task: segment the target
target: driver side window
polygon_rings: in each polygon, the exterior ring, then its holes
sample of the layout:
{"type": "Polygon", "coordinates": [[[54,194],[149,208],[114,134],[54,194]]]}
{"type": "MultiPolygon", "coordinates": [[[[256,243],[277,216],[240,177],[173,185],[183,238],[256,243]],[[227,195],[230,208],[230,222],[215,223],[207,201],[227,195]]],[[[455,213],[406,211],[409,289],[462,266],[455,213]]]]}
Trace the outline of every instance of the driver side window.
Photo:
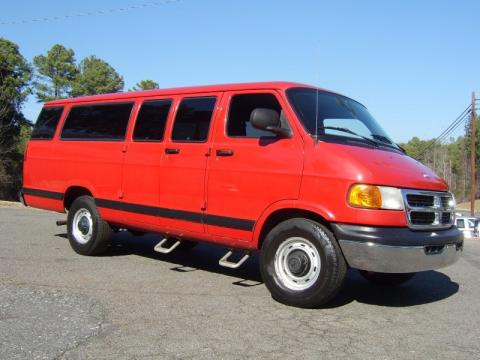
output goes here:
{"type": "Polygon", "coordinates": [[[273,94],[263,93],[257,94],[244,94],[234,95],[231,99],[228,116],[226,134],[230,137],[259,138],[267,137],[272,138],[277,137],[272,132],[261,130],[254,128],[250,122],[250,116],[253,110],[259,108],[264,108],[276,111],[280,115],[280,119],[283,127],[289,128],[281,107],[277,99],[273,94]]]}

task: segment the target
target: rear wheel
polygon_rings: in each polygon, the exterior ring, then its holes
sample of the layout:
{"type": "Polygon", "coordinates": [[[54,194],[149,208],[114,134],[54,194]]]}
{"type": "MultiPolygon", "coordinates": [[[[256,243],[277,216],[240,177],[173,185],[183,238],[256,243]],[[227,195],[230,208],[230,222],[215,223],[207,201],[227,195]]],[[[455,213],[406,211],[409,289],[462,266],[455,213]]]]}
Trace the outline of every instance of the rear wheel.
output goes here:
{"type": "Polygon", "coordinates": [[[367,280],[372,283],[379,286],[387,287],[391,287],[398,286],[410,280],[416,273],[382,273],[372,272],[361,270],[359,270],[360,274],[367,280]]]}
{"type": "Polygon", "coordinates": [[[271,230],[263,243],[260,260],[261,271],[262,277],[273,298],[282,303],[289,305],[308,308],[317,307],[331,300],[340,289],[346,274],[347,268],[345,261],[334,236],[325,226],[311,220],[300,218],[296,218],[282,222],[271,230]]]}
{"type": "Polygon", "coordinates": [[[93,198],[89,196],[81,196],[74,200],[69,210],[67,220],[67,231],[70,244],[74,251],[82,255],[99,255],[107,249],[110,243],[110,239],[112,231],[109,225],[100,217],[93,198]]]}

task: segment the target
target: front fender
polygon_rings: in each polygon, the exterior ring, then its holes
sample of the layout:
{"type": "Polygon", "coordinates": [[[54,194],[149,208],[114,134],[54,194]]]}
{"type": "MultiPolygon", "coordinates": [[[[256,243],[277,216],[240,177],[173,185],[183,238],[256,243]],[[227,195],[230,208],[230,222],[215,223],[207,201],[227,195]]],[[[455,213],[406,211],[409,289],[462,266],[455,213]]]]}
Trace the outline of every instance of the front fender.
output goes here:
{"type": "Polygon", "coordinates": [[[253,247],[258,249],[259,247],[260,236],[264,225],[271,215],[278,211],[283,210],[298,210],[311,212],[316,214],[324,219],[328,222],[335,221],[335,216],[330,209],[320,204],[307,202],[299,200],[291,199],[287,199],[276,202],[267,207],[262,213],[258,220],[257,220],[253,231],[252,242],[253,247]]]}

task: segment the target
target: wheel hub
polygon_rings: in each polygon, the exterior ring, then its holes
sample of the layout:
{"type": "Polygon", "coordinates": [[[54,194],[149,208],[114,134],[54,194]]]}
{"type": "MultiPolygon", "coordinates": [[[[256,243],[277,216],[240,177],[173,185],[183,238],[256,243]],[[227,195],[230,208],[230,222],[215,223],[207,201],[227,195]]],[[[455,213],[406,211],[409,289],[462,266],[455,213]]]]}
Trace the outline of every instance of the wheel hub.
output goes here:
{"type": "Polygon", "coordinates": [[[87,235],[90,229],[90,224],[88,219],[86,216],[82,216],[78,224],[78,228],[83,235],[87,235]]]}
{"type": "Polygon", "coordinates": [[[301,277],[307,274],[310,269],[311,264],[309,259],[307,255],[304,251],[300,250],[293,250],[289,255],[287,261],[288,268],[292,274],[298,277],[301,277]]]}
{"type": "Polygon", "coordinates": [[[302,237],[290,237],[283,241],[279,246],[276,252],[274,262],[276,276],[281,283],[290,290],[299,291],[304,290],[312,286],[317,280],[320,274],[321,264],[320,255],[317,249],[310,240],[302,237]]]}
{"type": "Polygon", "coordinates": [[[83,245],[87,243],[92,238],[93,232],[93,221],[92,216],[89,210],[85,208],[81,208],[75,212],[73,219],[72,228],[72,233],[73,237],[79,244],[83,245]]]}

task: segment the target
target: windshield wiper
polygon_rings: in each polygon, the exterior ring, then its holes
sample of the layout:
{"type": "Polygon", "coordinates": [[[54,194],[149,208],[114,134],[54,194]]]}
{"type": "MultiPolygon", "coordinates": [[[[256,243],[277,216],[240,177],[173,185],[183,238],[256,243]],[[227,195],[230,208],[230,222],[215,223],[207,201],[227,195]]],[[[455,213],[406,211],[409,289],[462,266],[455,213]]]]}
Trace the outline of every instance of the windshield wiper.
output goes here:
{"type": "Polygon", "coordinates": [[[393,143],[390,139],[385,136],[377,134],[372,134],[372,137],[376,140],[380,141],[380,142],[398,150],[400,150],[405,153],[405,150],[402,148],[397,144],[393,143]]]}
{"type": "Polygon", "coordinates": [[[359,134],[347,128],[330,126],[323,126],[319,128],[322,129],[327,129],[334,130],[338,131],[343,132],[357,136],[368,142],[376,147],[378,147],[380,143],[373,139],[359,134]]]}

